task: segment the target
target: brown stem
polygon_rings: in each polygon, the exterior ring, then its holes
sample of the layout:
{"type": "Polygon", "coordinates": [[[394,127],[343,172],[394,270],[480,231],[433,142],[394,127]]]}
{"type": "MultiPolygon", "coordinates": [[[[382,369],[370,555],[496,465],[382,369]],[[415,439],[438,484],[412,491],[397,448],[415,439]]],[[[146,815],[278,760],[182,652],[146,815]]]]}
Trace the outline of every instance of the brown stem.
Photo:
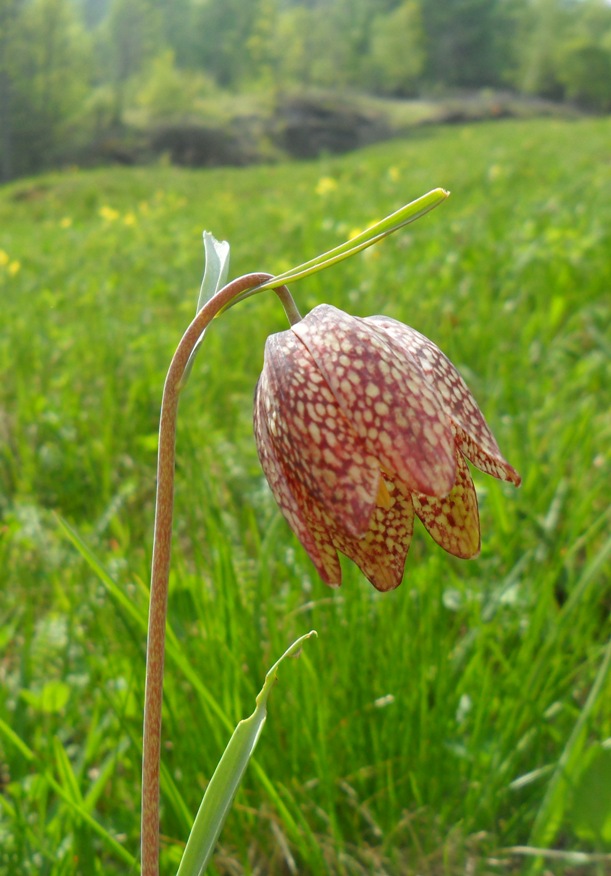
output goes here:
{"type": "MultiPolygon", "coordinates": [[[[234,280],[211,298],[197,314],[180,341],[169,368],[164,387],[160,419],[156,502],[147,647],[143,740],[141,842],[142,876],[159,876],[159,781],[161,746],[162,704],[167,600],[171,546],[173,509],[176,425],[178,405],[181,383],[188,360],[199,338],[212,319],[237,295],[272,278],[268,273],[253,273],[234,280]]],[[[285,286],[275,290],[284,304],[289,293],[285,286]]]]}

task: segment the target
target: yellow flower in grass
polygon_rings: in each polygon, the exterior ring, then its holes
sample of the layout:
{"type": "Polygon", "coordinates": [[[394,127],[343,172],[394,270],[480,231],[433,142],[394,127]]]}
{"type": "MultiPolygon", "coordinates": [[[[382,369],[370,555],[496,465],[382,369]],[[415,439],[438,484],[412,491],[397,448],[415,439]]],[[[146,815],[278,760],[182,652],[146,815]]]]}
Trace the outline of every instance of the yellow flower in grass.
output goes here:
{"type": "Polygon", "coordinates": [[[66,216],[61,219],[59,224],[62,229],[67,229],[71,227],[73,223],[72,217],[66,216]]]}
{"type": "Polygon", "coordinates": [[[116,210],[107,205],[103,205],[99,210],[99,216],[106,221],[110,222],[114,222],[118,219],[120,215],[119,211],[116,210]]]}
{"type": "Polygon", "coordinates": [[[319,179],[315,189],[316,194],[320,196],[324,196],[336,190],[338,186],[337,180],[329,176],[324,176],[319,179]]]}
{"type": "Polygon", "coordinates": [[[0,249],[0,267],[4,267],[9,263],[10,259],[9,255],[3,250],[0,249]]]}
{"type": "Polygon", "coordinates": [[[332,586],[341,585],[338,551],[352,559],[379,591],[395,589],[401,582],[416,515],[439,545],[455,557],[470,558],[480,551],[480,530],[477,498],[467,461],[492,476],[519,485],[521,477],[504,458],[471,393],[455,367],[431,341],[413,329],[383,315],[360,319],[328,305],[320,305],[286,331],[267,338],[264,365],[255,396],[254,430],[262,467],[281,511],[307,551],[323,581],[332,586]]]}

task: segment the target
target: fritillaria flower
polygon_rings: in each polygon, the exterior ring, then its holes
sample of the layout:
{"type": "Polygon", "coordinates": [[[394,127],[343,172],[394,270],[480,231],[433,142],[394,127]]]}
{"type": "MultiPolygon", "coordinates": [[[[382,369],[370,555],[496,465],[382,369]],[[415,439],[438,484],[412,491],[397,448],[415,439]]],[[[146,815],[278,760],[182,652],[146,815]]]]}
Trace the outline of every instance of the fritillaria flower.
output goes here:
{"type": "Polygon", "coordinates": [[[267,338],[263,370],[256,390],[254,428],[261,465],[282,512],[326,583],[336,587],[342,582],[338,550],[353,560],[378,590],[390,590],[400,585],[416,515],[439,545],[455,557],[470,558],[480,551],[480,531],[477,498],[467,461],[494,477],[519,485],[521,476],[503,459],[496,442],[465,382],[450,361],[432,342],[413,329],[385,316],[357,318],[328,305],[320,305],[288,330],[267,338]]]}

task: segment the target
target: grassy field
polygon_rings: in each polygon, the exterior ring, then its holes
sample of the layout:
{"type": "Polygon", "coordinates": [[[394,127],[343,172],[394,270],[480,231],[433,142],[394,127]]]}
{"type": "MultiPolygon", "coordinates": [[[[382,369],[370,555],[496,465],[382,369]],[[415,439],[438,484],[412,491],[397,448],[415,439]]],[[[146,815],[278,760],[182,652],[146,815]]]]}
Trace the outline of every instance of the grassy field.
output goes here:
{"type": "Polygon", "coordinates": [[[277,510],[260,470],[252,436],[252,398],[267,334],[287,326],[274,295],[251,298],[213,325],[181,403],[174,561],[170,592],[163,786],[163,875],[174,874],[194,811],[234,723],[251,711],[266,670],[293,639],[315,627],[319,635],[283,673],[271,699],[269,722],[222,836],[213,871],[218,874],[480,874],[608,872],[611,848],[611,688],[609,684],[609,525],[611,210],[611,120],[510,122],[422,129],[413,138],[307,164],[196,173],[167,168],[78,171],[18,182],[0,193],[0,874],[136,874],[143,669],[159,402],[164,375],[175,345],[194,312],[202,269],[202,229],[232,242],[232,277],[255,269],[276,273],[307,259],[437,185],[453,190],[445,205],[380,246],[292,289],[303,313],[323,300],[359,315],[386,312],[430,336],[462,370],[507,457],[524,477],[519,491],[477,474],[483,544],[480,559],[464,562],[445,555],[419,527],[400,589],[379,595],[348,562],[341,591],[327,590],[277,510]],[[59,516],[73,526],[101,564],[98,575],[60,529],[59,516]],[[545,865],[514,847],[555,848],[545,865]]]}

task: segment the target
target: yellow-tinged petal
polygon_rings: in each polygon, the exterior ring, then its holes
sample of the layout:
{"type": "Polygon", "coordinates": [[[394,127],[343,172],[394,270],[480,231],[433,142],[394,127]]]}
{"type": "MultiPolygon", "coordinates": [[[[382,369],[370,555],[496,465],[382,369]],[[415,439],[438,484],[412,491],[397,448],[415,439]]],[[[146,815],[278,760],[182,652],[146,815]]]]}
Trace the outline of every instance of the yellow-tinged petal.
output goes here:
{"type": "Polygon", "coordinates": [[[401,583],[416,513],[438,545],[457,557],[469,558],[479,553],[480,537],[477,497],[465,456],[485,472],[517,484],[521,478],[503,457],[476,403],[458,371],[433,343],[412,329],[386,317],[356,318],[323,304],[286,331],[267,339],[264,368],[255,396],[255,434],[261,462],[277,503],[326,583],[336,586],[342,581],[338,550],[355,562],[378,590],[391,590],[401,583]]]}
{"type": "Polygon", "coordinates": [[[414,510],[434,540],[447,552],[459,558],[471,558],[477,555],[480,549],[480,530],[477,497],[468,466],[461,453],[456,451],[457,475],[455,484],[449,495],[444,498],[431,497],[420,494],[412,494],[414,510]]]}
{"type": "Polygon", "coordinates": [[[320,536],[329,535],[335,547],[355,563],[377,590],[384,591],[392,590],[399,586],[403,578],[405,563],[413,532],[414,511],[410,494],[402,491],[394,484],[386,481],[386,487],[391,503],[390,508],[376,507],[373,511],[368,531],[362,538],[356,538],[338,529],[334,522],[323,507],[311,505],[307,512],[309,525],[320,536]]]}

